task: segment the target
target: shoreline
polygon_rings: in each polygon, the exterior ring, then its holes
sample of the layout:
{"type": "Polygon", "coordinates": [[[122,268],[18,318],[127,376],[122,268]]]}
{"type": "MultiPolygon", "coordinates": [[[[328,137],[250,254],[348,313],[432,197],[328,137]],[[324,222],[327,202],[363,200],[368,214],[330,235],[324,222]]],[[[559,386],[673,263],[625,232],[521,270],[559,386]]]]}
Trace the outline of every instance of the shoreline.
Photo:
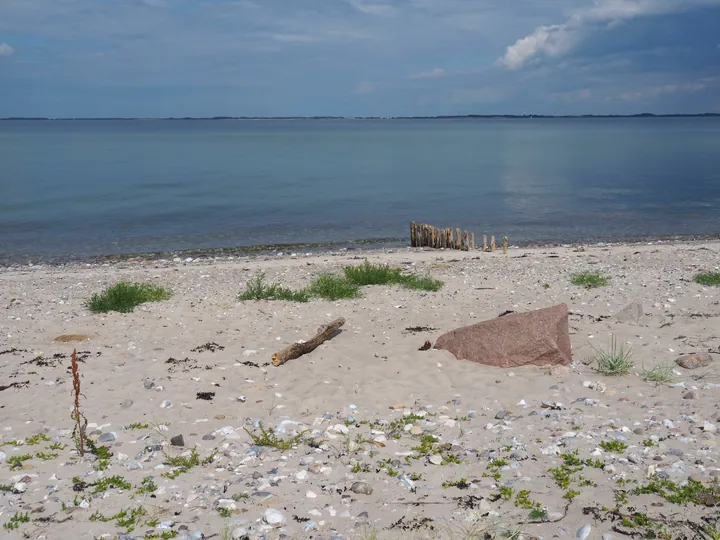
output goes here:
{"type": "MultiPolygon", "coordinates": [[[[28,257],[26,262],[20,262],[20,257],[0,254],[0,270],[41,266],[46,267],[62,267],[115,264],[127,262],[159,262],[163,261],[184,262],[176,259],[215,260],[250,259],[270,256],[284,258],[297,256],[341,254],[351,252],[371,253],[402,249],[425,251],[471,253],[484,253],[480,248],[473,251],[450,250],[426,248],[411,248],[406,238],[372,238],[322,243],[302,243],[257,245],[229,247],[187,249],[181,250],[116,253],[75,257],[71,255],[59,257],[39,258],[28,257]]],[[[696,235],[668,235],[613,238],[579,239],[564,241],[532,242],[511,242],[509,249],[545,249],[565,247],[633,246],[654,243],[665,245],[690,244],[720,241],[720,233],[696,235]]]]}

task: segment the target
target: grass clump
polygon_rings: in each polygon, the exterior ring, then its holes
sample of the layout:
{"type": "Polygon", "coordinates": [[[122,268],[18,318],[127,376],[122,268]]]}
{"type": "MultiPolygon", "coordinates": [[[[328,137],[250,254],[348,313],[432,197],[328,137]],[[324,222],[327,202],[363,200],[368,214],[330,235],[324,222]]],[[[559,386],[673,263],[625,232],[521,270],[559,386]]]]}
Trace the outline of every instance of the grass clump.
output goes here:
{"type": "Polygon", "coordinates": [[[612,376],[619,376],[628,374],[634,366],[632,359],[632,348],[626,350],[622,345],[618,347],[616,337],[613,335],[611,339],[611,344],[609,350],[604,350],[600,349],[595,359],[597,363],[597,371],[603,375],[612,376]]]}
{"type": "Polygon", "coordinates": [[[670,383],[674,381],[675,377],[673,373],[673,367],[669,365],[664,366],[660,365],[655,365],[650,370],[646,370],[643,368],[641,375],[642,379],[646,382],[663,383],[670,383]]]}
{"type": "Polygon", "coordinates": [[[292,438],[284,439],[276,434],[273,428],[265,428],[261,421],[259,424],[259,431],[252,432],[245,427],[244,429],[252,439],[255,445],[260,446],[265,446],[275,448],[282,451],[288,450],[294,447],[298,444],[303,441],[305,431],[292,438]]]}
{"type": "Polygon", "coordinates": [[[702,483],[690,480],[685,485],[679,485],[669,479],[665,479],[654,476],[647,485],[634,489],[632,493],[635,495],[646,494],[654,494],[661,497],[670,503],[682,505],[691,504],[713,506],[718,503],[718,495],[717,488],[704,486],[702,483]]]}
{"type": "Polygon", "coordinates": [[[388,265],[372,264],[366,260],[362,265],[346,267],[344,271],[347,280],[359,286],[374,285],[400,285],[409,289],[422,290],[435,292],[441,289],[444,283],[429,276],[420,276],[412,274],[404,274],[400,268],[393,268],[388,265]]]}
{"type": "Polygon", "coordinates": [[[130,490],[133,486],[121,476],[117,475],[100,479],[93,485],[94,487],[92,494],[96,494],[104,492],[110,489],[115,489],[130,490]]]}
{"type": "Polygon", "coordinates": [[[23,468],[23,462],[32,459],[33,456],[30,454],[20,455],[11,457],[7,459],[7,462],[10,466],[10,470],[19,470],[23,468]]]}
{"type": "Polygon", "coordinates": [[[610,281],[610,277],[604,275],[598,272],[588,271],[576,273],[571,276],[571,284],[588,289],[598,288],[607,285],[610,281]]]}
{"type": "Polygon", "coordinates": [[[299,302],[308,302],[311,296],[304,290],[294,291],[278,284],[265,282],[265,273],[260,273],[248,281],[245,290],[238,297],[240,301],[259,300],[279,300],[299,302]]]}
{"type": "Polygon", "coordinates": [[[102,293],[93,295],[88,302],[87,306],[92,313],[106,313],[111,311],[115,311],[123,313],[131,313],[135,308],[143,303],[166,300],[170,298],[171,292],[161,286],[148,283],[140,283],[120,282],[105,289],[102,293]]]}
{"type": "Polygon", "coordinates": [[[720,272],[705,272],[695,275],[694,281],[699,284],[707,286],[720,286],[720,272]]]}
{"type": "Polygon", "coordinates": [[[198,465],[205,465],[212,462],[215,456],[215,452],[201,461],[197,450],[193,448],[189,456],[174,456],[165,455],[165,460],[170,466],[177,467],[173,470],[168,472],[163,473],[161,475],[170,479],[174,479],[198,465]]]}
{"type": "Polygon", "coordinates": [[[361,296],[360,287],[345,277],[329,274],[324,274],[315,279],[309,286],[308,291],[311,295],[327,300],[353,299],[361,296]]]}

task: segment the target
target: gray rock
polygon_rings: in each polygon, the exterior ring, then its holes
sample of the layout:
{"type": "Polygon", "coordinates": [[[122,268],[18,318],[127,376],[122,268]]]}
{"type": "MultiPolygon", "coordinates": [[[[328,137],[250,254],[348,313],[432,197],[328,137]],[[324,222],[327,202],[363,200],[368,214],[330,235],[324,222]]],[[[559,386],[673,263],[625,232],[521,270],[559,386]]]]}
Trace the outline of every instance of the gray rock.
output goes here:
{"type": "Polygon", "coordinates": [[[364,482],[356,482],[352,484],[350,490],[357,494],[370,495],[373,493],[373,489],[368,483],[364,482]]]}
{"type": "Polygon", "coordinates": [[[120,403],[121,408],[126,409],[130,408],[133,404],[133,400],[129,399],[125,399],[120,403]]]}
{"type": "Polygon", "coordinates": [[[148,380],[143,383],[144,388],[148,390],[152,389],[155,385],[156,384],[152,381],[148,380]]]}
{"type": "Polygon", "coordinates": [[[135,460],[130,460],[129,462],[128,460],[127,470],[130,470],[128,471],[143,469],[143,466],[139,461],[135,460]]]}
{"type": "Polygon", "coordinates": [[[683,399],[692,400],[694,400],[699,399],[700,395],[698,391],[692,390],[686,393],[683,397],[683,399]]]}
{"type": "Polygon", "coordinates": [[[494,418],[497,420],[503,420],[509,413],[510,412],[506,410],[502,410],[498,412],[497,412],[494,418]]]}
{"type": "Polygon", "coordinates": [[[636,302],[628,305],[615,315],[615,319],[619,321],[639,325],[644,320],[645,316],[644,310],[642,304],[636,302]]]}
{"type": "Polygon", "coordinates": [[[269,525],[276,526],[281,525],[285,520],[285,516],[280,511],[270,508],[268,508],[263,515],[263,521],[269,525]]]}
{"type": "Polygon", "coordinates": [[[160,408],[171,408],[172,406],[172,402],[169,400],[165,400],[160,404],[160,408]]]}
{"type": "Polygon", "coordinates": [[[7,460],[7,456],[8,457],[6,453],[2,451],[0,451],[0,463],[1,463],[7,460]]]}
{"type": "Polygon", "coordinates": [[[170,440],[171,445],[176,446],[184,446],[185,444],[184,438],[182,434],[180,434],[172,437],[170,440]]]}
{"type": "Polygon", "coordinates": [[[101,434],[97,441],[103,443],[109,442],[113,442],[116,438],[116,434],[111,432],[109,432],[101,434]]]}

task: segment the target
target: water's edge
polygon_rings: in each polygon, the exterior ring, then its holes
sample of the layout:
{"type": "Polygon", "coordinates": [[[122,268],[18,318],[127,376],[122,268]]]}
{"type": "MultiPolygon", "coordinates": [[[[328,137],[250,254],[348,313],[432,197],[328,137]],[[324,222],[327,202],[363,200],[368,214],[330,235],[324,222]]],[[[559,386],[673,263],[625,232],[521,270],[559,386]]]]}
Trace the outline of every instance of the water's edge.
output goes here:
{"type": "MultiPolygon", "coordinates": [[[[7,269],[39,265],[61,267],[66,266],[94,264],[110,264],[126,262],[148,262],[180,258],[202,259],[225,258],[232,257],[247,258],[301,254],[316,254],[346,252],[350,251],[367,252],[381,250],[410,248],[407,238],[376,238],[324,243],[294,243],[194,249],[167,251],[95,255],[80,257],[69,255],[60,257],[32,258],[0,254],[0,268],[7,269]]],[[[565,240],[551,239],[545,242],[511,242],[511,248],[550,248],[562,246],[623,245],[639,245],[651,242],[667,243],[695,243],[720,240],[720,233],[699,235],[659,235],[651,236],[578,238],[565,240]]],[[[429,248],[416,248],[422,250],[442,252],[451,250],[436,250],[429,248]]]]}

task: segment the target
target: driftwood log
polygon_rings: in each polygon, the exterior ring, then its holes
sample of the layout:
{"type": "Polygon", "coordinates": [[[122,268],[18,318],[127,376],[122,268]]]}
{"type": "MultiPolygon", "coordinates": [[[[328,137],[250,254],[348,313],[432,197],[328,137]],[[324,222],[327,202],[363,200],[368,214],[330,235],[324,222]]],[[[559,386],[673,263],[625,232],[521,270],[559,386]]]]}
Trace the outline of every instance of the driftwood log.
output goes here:
{"type": "Polygon", "coordinates": [[[303,343],[294,343],[286,347],[272,356],[272,362],[274,366],[278,366],[282,365],[290,360],[295,359],[314,350],[320,345],[332,337],[337,330],[345,324],[345,319],[341,317],[324,326],[318,328],[316,336],[303,343]]]}

